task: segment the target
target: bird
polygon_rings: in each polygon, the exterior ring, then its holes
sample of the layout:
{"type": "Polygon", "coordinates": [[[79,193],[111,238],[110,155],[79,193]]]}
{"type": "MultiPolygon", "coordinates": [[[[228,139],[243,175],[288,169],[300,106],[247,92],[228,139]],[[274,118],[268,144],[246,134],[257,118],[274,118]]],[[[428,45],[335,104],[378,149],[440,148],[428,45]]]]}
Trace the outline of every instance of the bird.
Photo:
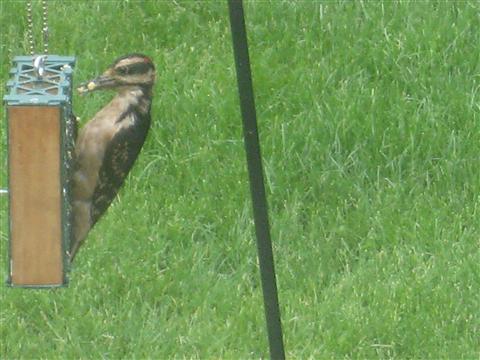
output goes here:
{"type": "Polygon", "coordinates": [[[156,78],[156,72],[154,64],[150,57],[139,53],[132,53],[117,58],[109,68],[101,75],[80,85],[77,91],[82,94],[102,90],[114,90],[117,95],[80,129],[75,143],[71,187],[72,224],[70,244],[68,254],[71,263],[92,227],[96,224],[115,198],[139,154],[144,143],[151,124],[151,109],[154,83],[156,78]]]}

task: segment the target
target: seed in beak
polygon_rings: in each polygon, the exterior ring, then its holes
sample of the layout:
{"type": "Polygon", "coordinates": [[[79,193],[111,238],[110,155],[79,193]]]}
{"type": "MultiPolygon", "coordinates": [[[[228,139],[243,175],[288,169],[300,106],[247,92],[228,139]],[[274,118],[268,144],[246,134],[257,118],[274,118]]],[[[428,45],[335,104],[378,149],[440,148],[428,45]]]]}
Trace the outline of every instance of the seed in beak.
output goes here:
{"type": "Polygon", "coordinates": [[[82,85],[76,90],[80,93],[86,93],[90,91],[93,91],[97,86],[95,82],[94,81],[90,81],[86,86],[84,85],[82,85]]]}

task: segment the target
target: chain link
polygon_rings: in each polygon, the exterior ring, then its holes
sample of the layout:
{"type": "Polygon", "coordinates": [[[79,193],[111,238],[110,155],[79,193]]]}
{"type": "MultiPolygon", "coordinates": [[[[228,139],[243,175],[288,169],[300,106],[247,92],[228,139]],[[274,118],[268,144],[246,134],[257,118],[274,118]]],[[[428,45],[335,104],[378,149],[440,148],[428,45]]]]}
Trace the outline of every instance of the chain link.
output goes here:
{"type": "MultiPolygon", "coordinates": [[[[33,57],[35,54],[35,47],[33,31],[33,11],[32,0],[28,0],[26,5],[27,9],[27,34],[29,46],[30,53],[33,57]]],[[[42,0],[42,28],[43,46],[44,54],[47,55],[48,53],[49,27],[48,29],[48,11],[47,0],[42,0]]]]}

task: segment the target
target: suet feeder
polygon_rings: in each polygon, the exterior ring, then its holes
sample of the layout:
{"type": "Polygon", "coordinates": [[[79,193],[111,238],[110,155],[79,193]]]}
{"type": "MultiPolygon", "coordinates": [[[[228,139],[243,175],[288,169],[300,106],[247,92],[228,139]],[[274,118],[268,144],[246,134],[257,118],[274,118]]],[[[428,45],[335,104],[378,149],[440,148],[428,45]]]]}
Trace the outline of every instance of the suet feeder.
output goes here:
{"type": "Polygon", "coordinates": [[[7,116],[9,223],[9,240],[8,285],[24,287],[51,287],[67,285],[68,255],[70,236],[70,189],[69,178],[72,167],[72,160],[76,129],[76,121],[72,113],[72,77],[75,57],[49,55],[40,57],[30,56],[18,56],[13,59],[13,65],[4,98],[7,116]]]}

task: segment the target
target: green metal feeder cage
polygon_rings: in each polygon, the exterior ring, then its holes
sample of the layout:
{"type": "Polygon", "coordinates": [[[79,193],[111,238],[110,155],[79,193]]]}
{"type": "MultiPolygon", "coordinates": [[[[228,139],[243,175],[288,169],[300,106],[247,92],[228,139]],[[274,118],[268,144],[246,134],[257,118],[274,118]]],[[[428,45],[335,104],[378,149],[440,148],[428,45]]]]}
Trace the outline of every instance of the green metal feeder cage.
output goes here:
{"type": "Polygon", "coordinates": [[[69,264],[68,253],[71,232],[70,177],[77,123],[72,113],[72,79],[75,57],[49,55],[47,56],[18,56],[13,59],[13,67],[10,72],[10,79],[7,83],[7,93],[3,99],[7,110],[9,214],[9,265],[7,282],[12,286],[31,287],[53,287],[66,285],[69,264]]]}

